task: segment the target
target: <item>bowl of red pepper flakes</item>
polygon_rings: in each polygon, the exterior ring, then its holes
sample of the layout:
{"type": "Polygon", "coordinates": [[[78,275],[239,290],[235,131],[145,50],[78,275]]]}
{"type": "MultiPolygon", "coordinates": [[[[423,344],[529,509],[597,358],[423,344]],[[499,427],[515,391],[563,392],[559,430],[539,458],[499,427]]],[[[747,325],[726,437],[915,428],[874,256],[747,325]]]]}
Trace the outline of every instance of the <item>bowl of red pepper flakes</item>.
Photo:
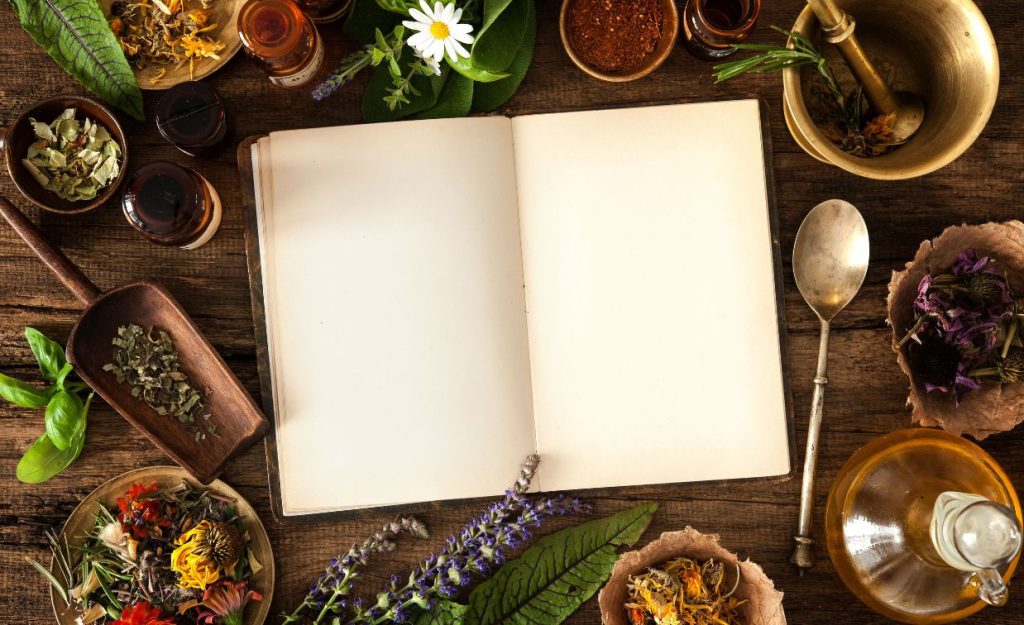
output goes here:
{"type": "Polygon", "coordinates": [[[560,16],[560,32],[563,45],[570,59],[583,71],[592,77],[611,82],[626,82],[647,76],[659,67],[670,55],[675,45],[679,28],[679,16],[674,0],[563,0],[560,16]]]}

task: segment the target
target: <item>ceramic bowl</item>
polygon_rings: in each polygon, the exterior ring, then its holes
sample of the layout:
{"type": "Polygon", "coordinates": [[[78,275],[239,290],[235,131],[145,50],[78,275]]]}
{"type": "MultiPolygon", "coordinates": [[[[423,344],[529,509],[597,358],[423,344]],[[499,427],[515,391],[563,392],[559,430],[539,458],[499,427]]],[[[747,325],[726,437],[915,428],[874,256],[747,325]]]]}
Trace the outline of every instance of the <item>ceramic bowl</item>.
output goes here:
{"type": "Polygon", "coordinates": [[[609,82],[625,82],[635,80],[648,75],[658,68],[670,55],[675,45],[679,28],[679,15],[674,0],[661,0],[663,19],[661,34],[657,47],[646,57],[642,66],[633,71],[616,73],[603,71],[587,64],[577,55],[573,47],[572,36],[568,22],[570,10],[577,0],[563,0],[559,21],[561,40],[566,53],[577,67],[590,76],[609,82]]]}
{"type": "Polygon", "coordinates": [[[667,532],[641,549],[624,553],[615,564],[610,578],[598,595],[603,625],[631,625],[625,608],[628,577],[645,571],[650,567],[678,557],[687,557],[701,562],[712,558],[726,564],[726,582],[732,585],[738,565],[740,579],[735,591],[735,596],[746,601],[740,609],[746,625],[786,625],[786,619],[782,605],[783,593],[774,588],[774,584],[765,574],[761,567],[749,560],[741,561],[737,556],[720,545],[718,535],[702,534],[690,526],[681,531],[667,532]]]}
{"type": "MultiPolygon", "coordinates": [[[[117,507],[117,497],[123,497],[133,483],[149,484],[155,482],[161,487],[172,487],[184,481],[198,485],[182,468],[168,466],[154,466],[127,472],[102,484],[91,493],[74,509],[61,530],[61,538],[66,539],[72,550],[83,543],[85,536],[96,527],[95,515],[99,506],[117,507]]],[[[219,479],[204,487],[219,495],[234,500],[236,511],[249,538],[248,548],[252,556],[263,568],[252,576],[252,589],[264,595],[260,602],[250,602],[245,611],[242,625],[262,625],[269,615],[275,585],[275,562],[269,537],[254,508],[235,490],[219,479]]],[[[77,613],[66,606],[51,586],[50,597],[58,625],[76,625],[77,613]]]]}
{"type": "MultiPolygon", "coordinates": [[[[241,48],[241,41],[238,34],[238,15],[246,0],[220,0],[211,4],[212,20],[220,27],[210,33],[210,37],[224,44],[224,48],[218,53],[219,59],[204,58],[196,60],[191,73],[187,62],[179,66],[175,64],[154,65],[141,69],[133,69],[141,90],[164,90],[190,80],[199,80],[217,71],[235,56],[241,48]]],[[[110,16],[110,10],[114,0],[100,0],[100,5],[106,16],[110,16]]],[[[198,5],[198,2],[190,2],[189,6],[198,5]]]]}
{"type": "Polygon", "coordinates": [[[22,195],[39,207],[52,212],[66,215],[89,211],[106,202],[120,187],[126,177],[129,151],[126,135],[114,114],[105,106],[89,98],[69,96],[48,99],[38,103],[23,113],[7,128],[0,128],[0,150],[3,154],[9,174],[22,195]],[[29,118],[49,123],[56,119],[66,108],[77,108],[76,117],[80,120],[87,117],[102,125],[118,143],[122,151],[122,162],[119,176],[91,200],[72,201],[61,198],[55,193],[44,188],[21,163],[29,147],[36,139],[29,118]]]}

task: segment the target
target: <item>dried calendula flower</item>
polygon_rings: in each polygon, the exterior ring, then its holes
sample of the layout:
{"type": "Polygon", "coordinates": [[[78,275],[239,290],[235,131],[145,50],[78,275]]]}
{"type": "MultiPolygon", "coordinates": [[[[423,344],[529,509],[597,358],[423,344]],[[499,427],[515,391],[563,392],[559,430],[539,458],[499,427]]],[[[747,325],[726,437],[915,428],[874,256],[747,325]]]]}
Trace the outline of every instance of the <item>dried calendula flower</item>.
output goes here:
{"type": "Polygon", "coordinates": [[[105,127],[88,118],[83,121],[76,120],[76,108],[68,108],[50,124],[30,118],[37,140],[30,144],[22,164],[44,188],[53,192],[63,199],[71,201],[90,200],[95,198],[99,192],[117,179],[121,170],[122,150],[105,127]]]}
{"type": "Polygon", "coordinates": [[[745,602],[733,596],[739,582],[739,572],[738,567],[734,580],[728,584],[724,563],[711,558],[702,563],[685,557],[679,557],[664,563],[658,567],[649,568],[646,573],[628,576],[628,597],[625,607],[632,625],[741,625],[742,620],[737,609],[745,602]]]}
{"type": "MultiPolygon", "coordinates": [[[[214,19],[213,0],[115,0],[111,7],[111,14],[108,20],[130,64],[137,69],[144,69],[152,65],[172,65],[179,67],[187,63],[192,76],[196,60],[206,58],[217,60],[225,44],[210,36],[221,27],[214,19]]],[[[162,76],[166,68],[158,70],[157,77],[162,76]]]]}
{"type": "Polygon", "coordinates": [[[118,335],[111,340],[114,347],[114,362],[104,365],[103,369],[113,374],[119,383],[129,383],[132,396],[142,400],[160,415],[165,415],[176,420],[191,432],[197,442],[206,439],[208,435],[217,435],[216,426],[210,421],[211,415],[205,411],[203,399],[207,393],[193,387],[187,375],[182,369],[178,352],[169,335],[162,331],[146,333],[143,328],[135,324],[118,327],[118,335]]]}

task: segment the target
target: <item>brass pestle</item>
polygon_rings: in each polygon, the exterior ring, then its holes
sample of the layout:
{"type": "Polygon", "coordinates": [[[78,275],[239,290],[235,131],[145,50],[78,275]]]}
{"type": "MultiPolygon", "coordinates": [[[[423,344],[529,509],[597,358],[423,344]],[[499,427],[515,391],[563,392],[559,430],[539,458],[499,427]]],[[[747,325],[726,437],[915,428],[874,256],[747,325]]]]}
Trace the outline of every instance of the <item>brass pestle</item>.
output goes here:
{"type": "Polygon", "coordinates": [[[861,85],[868,100],[875,109],[881,114],[895,113],[894,137],[896,143],[902,143],[911,137],[920,127],[924,119],[925,109],[923,99],[916,94],[905,92],[894,92],[879,73],[860,45],[854,32],[856,24],[854,19],[835,4],[834,0],[808,0],[808,3],[818,19],[823,34],[826,41],[836,46],[851,71],[861,85]]]}

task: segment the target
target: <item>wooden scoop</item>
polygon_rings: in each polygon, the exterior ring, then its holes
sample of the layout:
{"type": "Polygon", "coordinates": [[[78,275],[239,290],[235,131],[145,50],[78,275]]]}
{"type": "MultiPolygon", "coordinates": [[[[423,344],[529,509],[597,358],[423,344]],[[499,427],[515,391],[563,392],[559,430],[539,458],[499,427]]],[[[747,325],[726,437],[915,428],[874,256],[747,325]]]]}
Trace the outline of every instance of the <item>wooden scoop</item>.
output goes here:
{"type": "Polygon", "coordinates": [[[70,334],[66,355],[78,375],[108,403],[176,462],[203,483],[209,483],[221,473],[229,459],[263,437],[269,426],[268,421],[219,355],[168,291],[156,281],[141,280],[120,286],[103,293],[59,250],[50,244],[35,225],[21,211],[0,196],[0,214],[59,279],[86,307],[70,334]],[[195,388],[209,390],[204,401],[217,435],[208,434],[204,440],[197,441],[194,434],[172,417],[159,415],[143,401],[132,396],[130,384],[118,382],[112,373],[103,370],[104,365],[113,361],[113,341],[119,326],[137,324],[147,331],[157,329],[167,332],[178,350],[181,364],[195,388]]]}

